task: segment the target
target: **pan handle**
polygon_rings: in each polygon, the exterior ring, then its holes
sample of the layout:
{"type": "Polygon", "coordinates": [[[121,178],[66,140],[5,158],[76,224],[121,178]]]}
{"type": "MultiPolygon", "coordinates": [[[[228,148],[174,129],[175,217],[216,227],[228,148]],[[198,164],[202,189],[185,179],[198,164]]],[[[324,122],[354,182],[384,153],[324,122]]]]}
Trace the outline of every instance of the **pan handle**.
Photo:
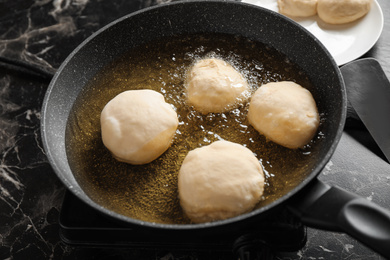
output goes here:
{"type": "Polygon", "coordinates": [[[324,183],[317,179],[315,179],[312,184],[308,185],[308,189],[294,196],[288,206],[291,211],[301,219],[304,224],[311,227],[330,231],[343,232],[353,237],[372,249],[377,252],[390,259],[390,211],[383,208],[368,200],[337,187],[332,187],[324,183]]]}

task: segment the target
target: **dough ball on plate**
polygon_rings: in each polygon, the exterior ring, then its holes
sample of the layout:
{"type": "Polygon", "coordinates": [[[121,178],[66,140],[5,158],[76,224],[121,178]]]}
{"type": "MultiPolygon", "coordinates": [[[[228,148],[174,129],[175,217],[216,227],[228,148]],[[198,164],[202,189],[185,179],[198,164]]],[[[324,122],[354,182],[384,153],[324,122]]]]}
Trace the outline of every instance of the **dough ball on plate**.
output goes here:
{"type": "Polygon", "coordinates": [[[317,12],[317,0],[278,0],[278,5],[279,11],[280,13],[288,16],[299,17],[307,17],[315,15],[317,12]]]}
{"type": "Polygon", "coordinates": [[[263,171],[259,162],[252,152],[247,148],[239,144],[227,141],[217,141],[209,145],[195,149],[189,152],[185,158],[181,167],[178,178],[178,184],[180,203],[187,216],[195,223],[207,222],[229,218],[251,211],[262,196],[264,187],[264,176],[263,171]]]}
{"type": "Polygon", "coordinates": [[[309,91],[301,86],[293,82],[284,81],[280,82],[269,83],[262,86],[254,93],[250,102],[248,114],[249,123],[260,133],[265,135],[269,139],[283,146],[294,149],[302,147],[308,143],[313,138],[317,131],[320,122],[316,104],[314,99],[309,91]]]}
{"type": "Polygon", "coordinates": [[[167,150],[171,144],[178,125],[178,120],[177,115],[173,108],[166,102],[161,94],[155,91],[146,89],[144,90],[130,90],[121,93],[108,102],[101,113],[101,127],[103,143],[111,152],[117,160],[133,164],[143,164],[148,163],[157,158],[167,150]]]}
{"type": "Polygon", "coordinates": [[[371,7],[372,0],[318,0],[318,4],[317,8],[318,16],[325,22],[331,24],[342,24],[351,22],[356,20],[362,17],[368,13],[371,7]]]}
{"type": "Polygon", "coordinates": [[[249,96],[248,84],[241,74],[228,63],[220,59],[211,58],[207,59],[199,60],[190,70],[187,76],[187,97],[189,104],[194,106],[194,108],[204,114],[212,112],[215,113],[223,112],[233,109],[238,103],[246,101],[249,96]]]}

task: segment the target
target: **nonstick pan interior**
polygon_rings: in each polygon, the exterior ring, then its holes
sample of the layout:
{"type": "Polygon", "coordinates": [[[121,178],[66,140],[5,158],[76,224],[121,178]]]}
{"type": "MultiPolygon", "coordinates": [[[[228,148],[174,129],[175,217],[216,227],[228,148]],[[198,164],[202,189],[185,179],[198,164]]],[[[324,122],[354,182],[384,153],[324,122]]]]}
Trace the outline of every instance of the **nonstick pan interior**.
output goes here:
{"type": "Polygon", "coordinates": [[[45,97],[42,112],[42,135],[45,149],[50,162],[55,172],[68,189],[83,201],[104,214],[124,223],[140,227],[167,230],[183,230],[209,228],[243,223],[248,219],[254,219],[258,216],[283,202],[294,194],[316,177],[330,158],[337,144],[342,132],[345,115],[345,95],[344,86],[337,66],[329,54],[319,41],[301,27],[290,20],[280,15],[262,8],[238,2],[212,1],[192,1],[188,2],[178,2],[142,10],[122,18],[106,26],[82,43],[64,62],[51,82],[45,97]],[[322,142],[321,147],[318,151],[315,164],[307,178],[293,190],[277,201],[271,204],[247,214],[227,220],[203,224],[176,225],[151,223],[129,218],[108,210],[91,200],[84,192],[75,179],[68,163],[65,145],[65,130],[69,113],[79,93],[92,78],[103,68],[131,48],[161,37],[199,32],[216,32],[243,36],[271,46],[288,56],[290,60],[302,68],[315,86],[314,95],[320,110],[326,119],[322,129],[326,142],[322,142]]]}

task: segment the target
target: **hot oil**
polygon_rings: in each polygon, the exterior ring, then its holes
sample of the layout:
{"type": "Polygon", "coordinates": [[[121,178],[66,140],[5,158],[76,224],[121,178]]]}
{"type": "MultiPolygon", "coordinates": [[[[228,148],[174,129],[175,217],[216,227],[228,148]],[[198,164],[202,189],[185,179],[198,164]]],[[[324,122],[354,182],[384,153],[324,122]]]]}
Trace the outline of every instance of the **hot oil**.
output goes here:
{"type": "Polygon", "coordinates": [[[251,86],[252,93],[264,83],[285,80],[295,81],[310,90],[312,86],[305,74],[282,54],[260,43],[236,36],[217,34],[204,34],[173,37],[138,47],[108,66],[95,77],[82,92],[72,110],[67,129],[67,152],[71,167],[79,184],[93,200],[111,210],[130,217],[147,221],[161,223],[190,223],[181,210],[177,188],[177,176],[182,162],[189,151],[222,139],[242,144],[252,150],[263,166],[266,177],[265,194],[257,207],[262,207],[281,197],[301,182],[313,167],[312,150],[316,148],[315,141],[303,149],[291,150],[267,141],[265,137],[257,133],[249,124],[246,117],[248,104],[241,104],[230,112],[203,115],[186,105],[185,88],[186,72],[197,59],[208,57],[221,58],[229,62],[245,76],[251,86]],[[154,89],[164,95],[166,101],[172,105],[177,112],[180,123],[172,145],[164,154],[154,161],[146,165],[136,166],[116,161],[102,143],[100,128],[100,113],[106,103],[120,93],[128,89],[154,89]]]}

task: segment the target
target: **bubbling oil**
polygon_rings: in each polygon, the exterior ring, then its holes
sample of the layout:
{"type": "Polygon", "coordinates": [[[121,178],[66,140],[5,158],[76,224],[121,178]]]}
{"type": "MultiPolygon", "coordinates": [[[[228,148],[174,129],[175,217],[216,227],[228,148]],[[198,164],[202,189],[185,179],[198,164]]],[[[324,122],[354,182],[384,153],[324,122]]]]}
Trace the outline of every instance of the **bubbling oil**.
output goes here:
{"type": "Polygon", "coordinates": [[[68,159],[76,179],[82,188],[91,199],[105,207],[120,214],[145,221],[160,223],[191,223],[180,207],[177,186],[177,177],[182,162],[189,151],[209,144],[217,140],[227,140],[241,144],[249,148],[259,160],[264,170],[266,179],[264,195],[256,207],[262,207],[281,197],[300,183],[307,175],[313,166],[312,153],[318,138],[304,148],[295,150],[288,149],[269,141],[249,125],[247,118],[248,103],[242,104],[228,112],[203,115],[186,104],[185,83],[187,70],[198,60],[204,58],[219,58],[225,60],[243,74],[250,86],[252,93],[264,83],[287,80],[296,82],[310,90],[313,88],[307,76],[281,53],[263,44],[238,36],[219,34],[193,34],[162,39],[135,48],[105,68],[95,76],[81,92],[70,114],[66,132],[66,144],[68,159]],[[100,125],[100,113],[107,102],[123,91],[134,89],[152,89],[162,94],[178,114],[179,125],[171,147],[161,156],[150,164],[136,166],[116,161],[102,143],[100,125]]]}

